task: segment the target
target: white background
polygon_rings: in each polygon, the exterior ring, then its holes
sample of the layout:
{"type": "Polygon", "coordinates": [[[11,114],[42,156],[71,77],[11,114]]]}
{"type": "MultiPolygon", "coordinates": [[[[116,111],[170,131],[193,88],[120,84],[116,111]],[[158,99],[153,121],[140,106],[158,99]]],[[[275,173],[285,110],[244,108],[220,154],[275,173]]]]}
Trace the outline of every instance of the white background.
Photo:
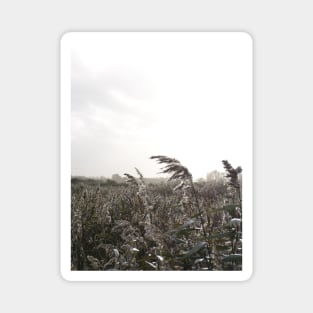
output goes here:
{"type": "Polygon", "coordinates": [[[100,311],[127,312],[131,311],[144,312],[193,312],[197,311],[234,312],[308,312],[312,311],[311,293],[312,265],[311,231],[312,219],[312,134],[312,75],[313,71],[312,12],[312,1],[220,1],[213,5],[208,1],[145,1],[77,1],[29,1],[2,2],[0,6],[0,84],[0,120],[1,164],[0,173],[1,220],[0,233],[1,243],[0,274],[1,294],[0,311],[7,312],[92,312],[100,311]],[[59,39],[64,32],[75,30],[160,30],[248,31],[254,38],[255,75],[254,130],[254,274],[250,281],[236,283],[67,283],[59,275],[59,39]]]}

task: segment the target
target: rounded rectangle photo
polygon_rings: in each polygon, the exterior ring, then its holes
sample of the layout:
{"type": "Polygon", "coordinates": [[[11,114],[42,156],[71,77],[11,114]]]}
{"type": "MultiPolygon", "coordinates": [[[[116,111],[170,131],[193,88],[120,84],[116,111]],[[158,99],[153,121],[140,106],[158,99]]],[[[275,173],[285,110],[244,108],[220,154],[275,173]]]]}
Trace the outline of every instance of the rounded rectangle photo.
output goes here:
{"type": "Polygon", "coordinates": [[[239,32],[74,32],[64,34],[61,39],[61,264],[61,276],[70,281],[247,281],[252,276],[252,201],[253,43],[249,33],[239,32]]]}

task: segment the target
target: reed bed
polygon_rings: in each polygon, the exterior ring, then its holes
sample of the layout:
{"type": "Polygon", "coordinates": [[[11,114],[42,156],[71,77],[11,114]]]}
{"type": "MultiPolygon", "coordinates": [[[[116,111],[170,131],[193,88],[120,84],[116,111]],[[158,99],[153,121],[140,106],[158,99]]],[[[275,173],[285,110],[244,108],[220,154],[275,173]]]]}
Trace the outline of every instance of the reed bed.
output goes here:
{"type": "Polygon", "coordinates": [[[168,181],[156,184],[147,183],[142,173],[135,167],[134,174],[124,173],[125,179],[120,183],[110,180],[72,178],[71,211],[72,216],[71,235],[72,242],[71,251],[71,270],[150,270],[185,270],[234,271],[242,270],[242,255],[243,251],[242,238],[242,171],[241,167],[234,168],[226,159],[222,161],[225,169],[224,173],[215,172],[202,181],[194,182],[192,175],[178,160],[164,156],[152,156],[151,160],[159,163],[162,173],[168,174],[168,181]]]}

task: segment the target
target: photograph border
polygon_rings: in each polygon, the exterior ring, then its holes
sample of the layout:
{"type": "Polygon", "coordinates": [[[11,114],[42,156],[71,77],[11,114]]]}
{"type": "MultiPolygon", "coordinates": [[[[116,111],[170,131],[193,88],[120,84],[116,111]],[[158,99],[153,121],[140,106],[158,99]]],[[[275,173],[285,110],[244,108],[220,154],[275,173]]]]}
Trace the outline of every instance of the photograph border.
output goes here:
{"type": "MultiPolygon", "coordinates": [[[[244,250],[242,258],[242,271],[72,271],[70,266],[71,262],[71,151],[71,45],[82,38],[96,37],[104,33],[113,33],[111,32],[68,32],[63,35],[60,40],[60,118],[61,122],[60,137],[60,251],[60,272],[62,277],[68,281],[186,281],[245,281],[251,278],[253,271],[253,153],[253,40],[250,34],[243,32],[135,32],[138,33],[143,33],[148,36],[152,33],[182,33],[188,34],[192,33],[213,34],[220,34],[224,36],[230,36],[233,40],[235,35],[241,41],[245,48],[251,50],[251,72],[251,83],[250,90],[247,90],[251,98],[251,110],[247,110],[246,115],[241,117],[249,121],[250,129],[247,129],[249,140],[247,140],[244,151],[242,151],[243,161],[241,165],[244,170],[243,188],[242,192],[243,198],[243,240],[244,250]]],[[[133,32],[116,32],[127,36],[133,32]]]]}

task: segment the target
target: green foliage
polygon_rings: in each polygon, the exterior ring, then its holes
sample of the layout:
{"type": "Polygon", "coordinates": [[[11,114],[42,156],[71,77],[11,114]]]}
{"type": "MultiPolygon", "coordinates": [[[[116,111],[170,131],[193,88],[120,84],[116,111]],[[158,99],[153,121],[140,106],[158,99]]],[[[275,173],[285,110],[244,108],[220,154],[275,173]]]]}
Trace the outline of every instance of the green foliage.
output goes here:
{"type": "Polygon", "coordinates": [[[201,242],[196,244],[192,247],[193,248],[183,254],[182,258],[185,259],[190,257],[196,254],[205,247],[207,247],[207,242],[201,242]]]}
{"type": "Polygon", "coordinates": [[[226,169],[226,177],[215,171],[208,180],[194,183],[190,172],[178,160],[162,156],[151,157],[164,165],[163,172],[171,175],[168,182],[161,182],[157,184],[147,184],[141,172],[135,168],[138,178],[126,173],[126,178],[123,183],[117,183],[112,180],[100,180],[72,177],[72,270],[148,270],[242,270],[242,219],[240,191],[241,187],[241,168],[233,169],[229,163],[223,162],[226,169]]]}

